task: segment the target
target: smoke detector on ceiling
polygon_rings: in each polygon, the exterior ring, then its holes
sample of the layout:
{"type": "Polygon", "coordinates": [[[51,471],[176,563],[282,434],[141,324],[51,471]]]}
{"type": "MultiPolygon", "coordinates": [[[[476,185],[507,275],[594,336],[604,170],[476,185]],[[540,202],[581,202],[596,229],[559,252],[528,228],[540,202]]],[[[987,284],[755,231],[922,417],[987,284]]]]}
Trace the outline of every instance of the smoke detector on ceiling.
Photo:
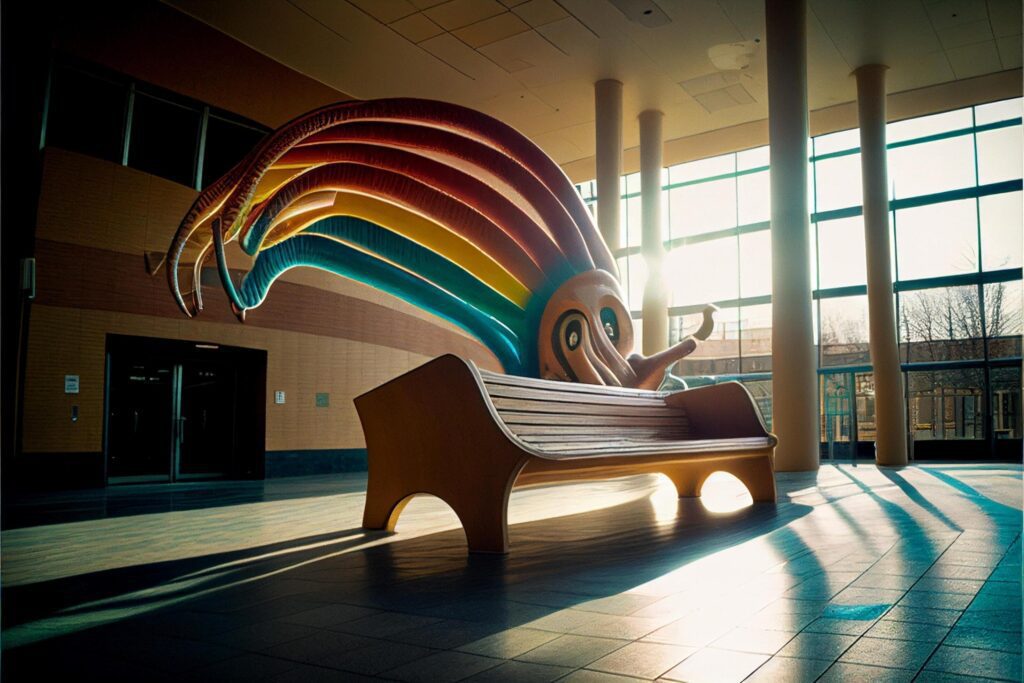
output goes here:
{"type": "Polygon", "coordinates": [[[724,71],[744,70],[749,68],[761,39],[756,39],[748,41],[719,44],[709,48],[707,53],[710,60],[717,69],[724,71]]]}

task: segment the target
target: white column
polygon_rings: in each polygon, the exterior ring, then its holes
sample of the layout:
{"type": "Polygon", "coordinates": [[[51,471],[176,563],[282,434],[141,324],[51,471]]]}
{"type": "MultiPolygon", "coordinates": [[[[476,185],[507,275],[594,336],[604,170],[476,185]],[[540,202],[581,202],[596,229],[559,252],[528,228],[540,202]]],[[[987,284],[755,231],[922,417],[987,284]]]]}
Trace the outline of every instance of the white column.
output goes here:
{"type": "Polygon", "coordinates": [[[885,65],[863,65],[854,72],[857,84],[862,173],[869,325],[869,346],[874,375],[876,420],[876,461],[878,465],[899,467],[907,465],[906,419],[902,375],[900,368],[891,272],[886,141],[886,120],[885,65]]]}
{"type": "Polygon", "coordinates": [[[662,130],[663,112],[655,110],[646,110],[639,115],[640,136],[642,232],[641,238],[642,252],[647,268],[647,278],[643,294],[642,313],[643,326],[642,351],[644,355],[652,355],[668,347],[668,327],[667,296],[663,280],[663,264],[664,250],[661,231],[661,176],[663,149],[662,130]]]}
{"type": "Polygon", "coordinates": [[[766,37],[769,113],[772,245],[772,358],[773,392],[772,430],[779,438],[775,466],[779,471],[803,471],[817,469],[819,462],[819,409],[809,264],[809,213],[807,201],[808,174],[808,112],[807,97],[806,0],[766,0],[766,37]]]}
{"type": "Polygon", "coordinates": [[[622,173],[622,109],[622,83],[611,78],[595,82],[595,105],[596,139],[595,160],[596,168],[597,219],[599,229],[609,249],[614,252],[620,246],[620,180],[622,173]]]}

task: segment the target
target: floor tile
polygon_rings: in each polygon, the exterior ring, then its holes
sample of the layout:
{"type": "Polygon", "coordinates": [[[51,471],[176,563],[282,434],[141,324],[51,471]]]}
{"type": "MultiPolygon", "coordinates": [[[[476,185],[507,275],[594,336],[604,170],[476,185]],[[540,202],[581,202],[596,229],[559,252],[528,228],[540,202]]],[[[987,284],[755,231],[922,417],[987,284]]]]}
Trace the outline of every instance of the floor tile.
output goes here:
{"type": "Polygon", "coordinates": [[[657,678],[695,652],[694,648],[655,643],[633,642],[587,665],[588,669],[641,678],[657,678]]]}
{"type": "Polygon", "coordinates": [[[950,629],[946,626],[882,619],[870,628],[865,635],[869,637],[937,643],[941,642],[950,629]]]}
{"type": "Polygon", "coordinates": [[[498,658],[512,658],[534,649],[559,637],[557,633],[526,628],[513,628],[486,637],[458,647],[460,651],[498,658]]]}
{"type": "Polygon", "coordinates": [[[1022,645],[1020,633],[967,626],[957,624],[949,633],[943,642],[944,645],[1006,652],[1010,653],[1021,654],[1022,645]]]}
{"type": "Polygon", "coordinates": [[[484,683],[545,683],[559,679],[571,672],[573,668],[538,664],[513,660],[501,663],[496,667],[488,669],[467,679],[469,681],[484,683]]]}
{"type": "Polygon", "coordinates": [[[916,672],[922,667],[936,647],[936,643],[902,640],[891,640],[878,638],[864,637],[855,642],[841,657],[839,661],[843,662],[891,668],[906,669],[916,672]]]}
{"type": "Polygon", "coordinates": [[[749,677],[744,679],[744,683],[778,683],[783,681],[787,683],[813,683],[831,664],[832,660],[823,660],[803,659],[775,656],[762,665],[749,677]]]}
{"type": "Polygon", "coordinates": [[[713,648],[743,652],[773,655],[789,642],[797,634],[793,632],[746,628],[741,627],[733,630],[712,643],[713,648]]]}
{"type": "Polygon", "coordinates": [[[664,674],[663,679],[693,683],[729,683],[742,681],[770,658],[766,655],[735,652],[706,648],[689,656],[680,664],[664,674]]]}
{"type": "Polygon", "coordinates": [[[1016,681],[1021,680],[1021,655],[968,648],[955,647],[943,645],[939,647],[925,666],[926,670],[969,676],[977,676],[1016,681]]]}
{"type": "Polygon", "coordinates": [[[851,635],[855,636],[864,634],[875,622],[872,620],[863,620],[841,619],[822,617],[807,625],[804,630],[808,632],[829,633],[851,635]]]}
{"type": "Polygon", "coordinates": [[[914,672],[910,671],[857,664],[839,661],[832,665],[818,680],[822,683],[910,683],[914,678],[914,672]]]}
{"type": "Polygon", "coordinates": [[[835,660],[849,647],[857,640],[856,636],[803,632],[796,636],[777,653],[781,656],[799,658],[835,660]]]}
{"type": "Polygon", "coordinates": [[[413,683],[430,683],[436,681],[440,683],[460,680],[503,664],[502,660],[453,651],[443,651],[381,673],[381,677],[413,683]]]}
{"type": "Polygon", "coordinates": [[[626,645],[629,641],[571,635],[564,635],[518,656],[519,660],[542,664],[559,666],[582,667],[626,645]]]}

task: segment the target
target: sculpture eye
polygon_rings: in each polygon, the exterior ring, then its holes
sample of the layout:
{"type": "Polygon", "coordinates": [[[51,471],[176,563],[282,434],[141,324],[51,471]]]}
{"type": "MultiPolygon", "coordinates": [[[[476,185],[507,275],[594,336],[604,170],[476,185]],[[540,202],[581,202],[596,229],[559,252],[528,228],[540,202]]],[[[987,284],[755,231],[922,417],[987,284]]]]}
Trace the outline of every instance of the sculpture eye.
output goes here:
{"type": "Polygon", "coordinates": [[[620,334],[618,319],[615,313],[611,308],[605,307],[600,312],[600,318],[605,332],[609,339],[614,343],[618,342],[620,334]]]}
{"type": "Polygon", "coordinates": [[[572,320],[565,326],[566,345],[569,350],[575,350],[579,345],[581,338],[582,327],[580,322],[577,320],[572,320]]]}

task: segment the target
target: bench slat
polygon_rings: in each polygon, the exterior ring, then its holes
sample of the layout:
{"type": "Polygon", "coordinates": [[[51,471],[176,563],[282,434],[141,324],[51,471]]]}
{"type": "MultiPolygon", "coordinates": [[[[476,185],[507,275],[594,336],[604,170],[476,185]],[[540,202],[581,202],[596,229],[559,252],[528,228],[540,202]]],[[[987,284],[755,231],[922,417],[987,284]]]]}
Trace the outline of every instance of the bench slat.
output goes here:
{"type": "Polygon", "coordinates": [[[555,381],[496,374],[480,370],[481,378],[487,387],[496,386],[505,386],[533,388],[545,391],[557,391],[576,394],[584,393],[605,396],[618,396],[663,399],[669,392],[665,392],[601,385],[555,381]]]}
{"type": "Polygon", "coordinates": [[[678,427],[634,427],[630,428],[616,427],[584,427],[572,425],[563,426],[541,425],[525,425],[511,429],[513,433],[524,441],[535,441],[550,435],[561,441],[566,441],[569,437],[590,440],[602,439],[606,441],[613,441],[622,439],[651,438],[672,440],[686,438],[688,430],[678,427]]]}
{"type": "Polygon", "coordinates": [[[718,452],[755,450],[769,448],[774,442],[770,437],[750,437],[748,438],[701,440],[686,440],[655,442],[647,441],[623,440],[605,443],[598,447],[583,445],[578,442],[560,443],[546,443],[536,449],[543,452],[545,456],[555,459],[560,459],[578,457],[652,454],[718,452]]]}
{"type": "Polygon", "coordinates": [[[492,397],[492,403],[499,413],[503,415],[507,411],[526,412],[538,414],[565,415],[570,414],[585,415],[618,416],[649,416],[680,415],[679,409],[663,406],[623,406],[592,404],[584,404],[538,401],[514,398],[492,397]]]}
{"type": "Polygon", "coordinates": [[[627,427],[636,426],[654,426],[687,424],[688,420],[685,415],[675,414],[653,415],[599,415],[575,413],[566,413],[532,412],[506,409],[499,412],[503,421],[509,426],[525,424],[539,424],[557,425],[566,424],[604,426],[622,425],[627,427]]]}
{"type": "Polygon", "coordinates": [[[507,385],[497,385],[488,387],[488,394],[493,398],[516,398],[541,402],[566,403],[581,403],[601,405],[634,406],[665,407],[664,399],[657,397],[652,397],[616,395],[605,395],[586,393],[575,394],[559,391],[551,391],[507,385]]]}

